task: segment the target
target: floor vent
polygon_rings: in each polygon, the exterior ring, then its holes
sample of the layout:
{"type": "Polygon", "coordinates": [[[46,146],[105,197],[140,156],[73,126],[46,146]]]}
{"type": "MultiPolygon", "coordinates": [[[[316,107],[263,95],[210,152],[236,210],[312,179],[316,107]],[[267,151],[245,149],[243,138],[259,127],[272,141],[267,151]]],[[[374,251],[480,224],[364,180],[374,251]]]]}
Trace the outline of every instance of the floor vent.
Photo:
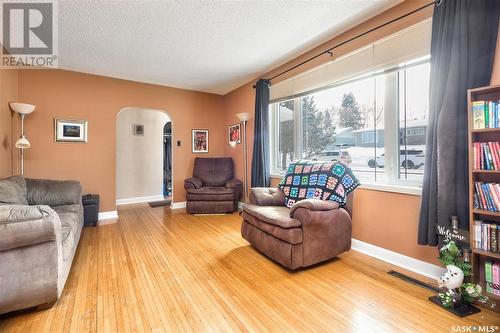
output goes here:
{"type": "Polygon", "coordinates": [[[407,282],[421,287],[435,292],[440,292],[442,291],[438,288],[427,283],[423,282],[411,277],[393,270],[391,270],[387,273],[391,275],[407,282]]]}

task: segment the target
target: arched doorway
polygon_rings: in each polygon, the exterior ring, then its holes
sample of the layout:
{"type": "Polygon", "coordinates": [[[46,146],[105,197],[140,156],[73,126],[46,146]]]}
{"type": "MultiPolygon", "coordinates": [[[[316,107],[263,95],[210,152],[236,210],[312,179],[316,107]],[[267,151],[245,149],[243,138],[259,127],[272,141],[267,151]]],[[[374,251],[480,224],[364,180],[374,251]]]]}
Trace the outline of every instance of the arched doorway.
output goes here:
{"type": "Polygon", "coordinates": [[[171,119],[167,113],[161,110],[132,107],[121,110],[118,114],[116,121],[116,205],[144,202],[152,202],[169,200],[172,195],[172,175],[173,165],[172,160],[171,119]]]}

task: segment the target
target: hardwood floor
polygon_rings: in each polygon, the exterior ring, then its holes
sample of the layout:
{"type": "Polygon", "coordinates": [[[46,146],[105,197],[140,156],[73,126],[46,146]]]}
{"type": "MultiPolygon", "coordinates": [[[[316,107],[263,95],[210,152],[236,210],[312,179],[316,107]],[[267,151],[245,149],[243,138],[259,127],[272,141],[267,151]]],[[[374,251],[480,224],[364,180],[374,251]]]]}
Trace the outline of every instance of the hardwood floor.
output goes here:
{"type": "Polygon", "coordinates": [[[29,311],[0,316],[0,332],[141,332],[145,331],[168,332],[229,332],[242,331],[265,332],[311,332],[316,331],[355,332],[452,332],[455,325],[500,325],[500,317],[493,312],[485,311],[461,320],[427,301],[432,292],[402,281],[385,273],[395,267],[351,250],[339,258],[306,270],[295,272],[287,271],[255,251],[239,236],[240,219],[238,215],[195,217],[163,207],[151,208],[146,204],[119,207],[119,223],[84,229],[77,254],[62,296],[53,308],[43,311],[29,311]]]}

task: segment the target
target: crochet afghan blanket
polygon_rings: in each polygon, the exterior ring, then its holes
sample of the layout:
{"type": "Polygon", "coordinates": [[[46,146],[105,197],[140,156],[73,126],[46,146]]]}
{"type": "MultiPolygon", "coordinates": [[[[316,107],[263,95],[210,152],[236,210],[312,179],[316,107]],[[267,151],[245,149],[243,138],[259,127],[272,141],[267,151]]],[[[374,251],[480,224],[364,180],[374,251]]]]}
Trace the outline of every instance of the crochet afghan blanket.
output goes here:
{"type": "Polygon", "coordinates": [[[315,199],[336,201],[343,207],[346,203],[347,195],[360,185],[359,181],[346,164],[341,162],[320,162],[304,160],[300,160],[291,163],[288,168],[287,173],[278,186],[285,193],[285,203],[287,207],[291,207],[295,203],[304,199],[315,199]]]}

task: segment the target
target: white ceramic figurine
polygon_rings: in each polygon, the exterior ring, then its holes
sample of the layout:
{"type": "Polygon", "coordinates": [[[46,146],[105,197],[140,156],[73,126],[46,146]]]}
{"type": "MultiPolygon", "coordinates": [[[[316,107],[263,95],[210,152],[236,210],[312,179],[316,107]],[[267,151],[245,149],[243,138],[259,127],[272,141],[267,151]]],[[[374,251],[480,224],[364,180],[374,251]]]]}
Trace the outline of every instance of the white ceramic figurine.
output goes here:
{"type": "Polygon", "coordinates": [[[462,284],[464,277],[463,271],[458,267],[454,265],[449,265],[445,268],[447,268],[447,272],[442,275],[438,281],[439,285],[440,288],[445,287],[449,291],[453,293],[453,290],[459,288],[462,284]]]}

